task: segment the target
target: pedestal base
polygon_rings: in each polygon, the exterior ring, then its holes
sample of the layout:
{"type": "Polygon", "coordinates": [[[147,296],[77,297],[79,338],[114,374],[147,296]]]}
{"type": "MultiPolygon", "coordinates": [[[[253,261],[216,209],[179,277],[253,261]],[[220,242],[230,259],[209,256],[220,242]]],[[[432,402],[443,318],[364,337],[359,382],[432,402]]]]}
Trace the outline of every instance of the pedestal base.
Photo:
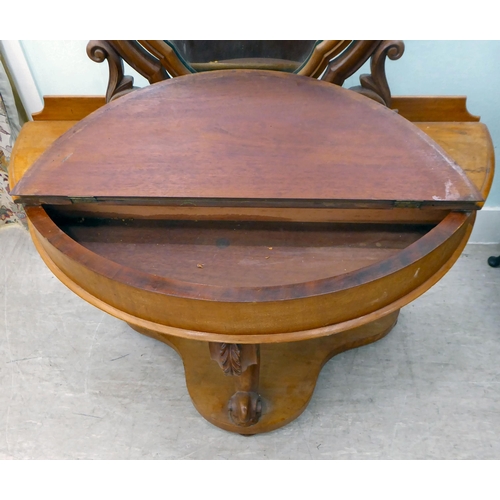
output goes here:
{"type": "Polygon", "coordinates": [[[236,393],[240,396],[234,374],[229,377],[211,357],[208,342],[196,341],[167,335],[131,325],[138,332],[157,339],[169,345],[177,351],[183,360],[188,391],[196,408],[203,417],[213,424],[225,430],[246,435],[272,431],[285,425],[295,419],[304,411],[312,396],[321,368],[333,356],[349,349],[362,346],[376,341],[385,336],[396,324],[399,310],[363,326],[322,338],[288,343],[264,344],[260,345],[260,376],[258,384],[258,393],[261,407],[257,422],[246,426],[235,424],[230,411],[232,401],[236,393]]]}

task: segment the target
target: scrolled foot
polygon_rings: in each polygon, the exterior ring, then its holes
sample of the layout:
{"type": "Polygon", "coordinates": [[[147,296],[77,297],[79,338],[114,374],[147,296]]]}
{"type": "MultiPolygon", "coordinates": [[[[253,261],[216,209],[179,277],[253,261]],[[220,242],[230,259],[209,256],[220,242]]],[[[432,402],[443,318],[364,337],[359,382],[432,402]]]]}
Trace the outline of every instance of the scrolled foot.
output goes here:
{"type": "Polygon", "coordinates": [[[262,413],[262,405],[260,395],[254,392],[250,392],[238,391],[233,395],[229,401],[228,407],[229,415],[234,424],[243,427],[248,427],[257,423],[262,413]]]}

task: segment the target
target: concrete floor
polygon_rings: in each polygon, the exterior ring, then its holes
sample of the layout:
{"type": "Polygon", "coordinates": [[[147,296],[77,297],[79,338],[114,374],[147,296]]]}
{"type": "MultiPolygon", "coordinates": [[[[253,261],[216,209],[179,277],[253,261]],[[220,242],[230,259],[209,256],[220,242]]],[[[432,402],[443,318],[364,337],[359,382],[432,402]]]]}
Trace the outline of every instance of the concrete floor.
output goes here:
{"type": "Polygon", "coordinates": [[[0,297],[0,459],[499,459],[500,451],[500,269],[491,269],[486,262],[487,256],[500,254],[500,245],[469,245],[450,273],[423,296],[403,309],[397,326],[384,340],[337,356],[324,367],[310,405],[301,417],[282,429],[250,438],[228,433],[208,424],[195,410],[185,389],[182,362],[168,346],[136,333],[125,324],[84,302],[59,282],[43,264],[28,235],[20,226],[0,229],[0,277],[3,281],[0,297]]]}

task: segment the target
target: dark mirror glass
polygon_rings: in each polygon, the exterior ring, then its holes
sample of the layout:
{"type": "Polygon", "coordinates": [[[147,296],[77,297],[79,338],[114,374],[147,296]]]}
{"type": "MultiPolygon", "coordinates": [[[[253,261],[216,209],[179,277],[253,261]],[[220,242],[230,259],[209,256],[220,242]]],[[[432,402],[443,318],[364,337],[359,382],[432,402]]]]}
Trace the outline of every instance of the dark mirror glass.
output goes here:
{"type": "Polygon", "coordinates": [[[186,65],[195,72],[236,68],[279,70],[289,72],[295,72],[308,60],[314,47],[319,41],[301,40],[211,40],[207,41],[201,40],[187,41],[171,40],[166,42],[171,46],[186,65]]]}

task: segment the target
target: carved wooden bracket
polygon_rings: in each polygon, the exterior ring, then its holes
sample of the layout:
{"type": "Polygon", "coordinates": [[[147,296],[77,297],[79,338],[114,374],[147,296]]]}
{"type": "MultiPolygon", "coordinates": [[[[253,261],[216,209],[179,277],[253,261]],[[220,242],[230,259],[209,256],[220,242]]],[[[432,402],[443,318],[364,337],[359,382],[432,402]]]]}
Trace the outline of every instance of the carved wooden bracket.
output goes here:
{"type": "Polygon", "coordinates": [[[167,73],[168,69],[164,67],[158,59],[147,50],[137,40],[110,40],[109,42],[115,50],[130,66],[147,79],[150,84],[156,83],[168,79],[172,76],[167,73]]]}
{"type": "Polygon", "coordinates": [[[133,68],[151,83],[155,83],[170,78],[168,74],[158,61],[142,47],[137,41],[101,40],[91,40],[87,45],[87,54],[94,61],[100,63],[107,59],[109,67],[109,77],[108,86],[106,94],[106,102],[109,102],[138,88],[133,86],[133,77],[128,75],[124,75],[124,60],[133,68]]]}
{"type": "Polygon", "coordinates": [[[116,52],[108,41],[98,40],[91,40],[87,45],[87,55],[94,61],[100,63],[107,59],[109,68],[109,79],[106,94],[106,102],[109,102],[113,99],[134,90],[132,76],[124,75],[124,69],[123,60],[120,55],[116,52]]]}
{"type": "Polygon", "coordinates": [[[371,74],[362,74],[360,77],[361,86],[350,88],[391,108],[391,92],[387,80],[385,70],[385,62],[387,57],[392,60],[397,60],[404,54],[404,45],[403,41],[390,40],[386,40],[380,42],[376,49],[371,57],[371,74]]]}
{"type": "Polygon", "coordinates": [[[260,345],[231,344],[210,342],[209,347],[211,358],[217,362],[225,374],[234,377],[236,389],[235,393],[230,399],[228,403],[228,411],[231,419],[237,426],[247,427],[253,425],[258,422],[262,412],[262,405],[260,396],[258,391],[260,364],[260,345]]]}
{"type": "Polygon", "coordinates": [[[321,80],[329,82],[341,86],[347,78],[351,76],[366,62],[376,49],[381,42],[380,40],[361,40],[359,41],[354,41],[339,55],[329,63],[325,72],[321,78],[321,80]]]}

